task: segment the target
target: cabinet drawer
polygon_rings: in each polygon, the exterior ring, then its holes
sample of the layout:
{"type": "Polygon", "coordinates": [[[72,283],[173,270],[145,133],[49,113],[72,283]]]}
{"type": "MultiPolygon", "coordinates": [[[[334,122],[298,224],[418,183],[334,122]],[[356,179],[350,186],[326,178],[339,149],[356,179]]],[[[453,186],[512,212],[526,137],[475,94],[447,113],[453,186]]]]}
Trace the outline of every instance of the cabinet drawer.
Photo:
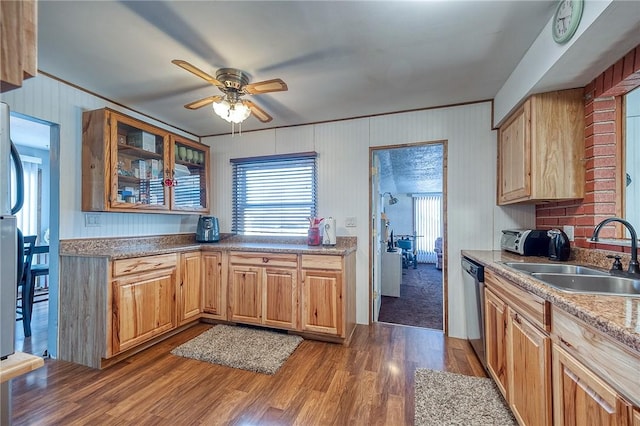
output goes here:
{"type": "Polygon", "coordinates": [[[506,279],[496,275],[491,271],[485,269],[485,275],[486,285],[513,308],[528,318],[533,324],[546,331],[550,331],[550,303],[543,299],[519,287],[506,279]]]}
{"type": "Polygon", "coordinates": [[[148,256],[127,259],[117,260],[113,262],[113,276],[115,277],[128,274],[172,267],[176,267],[177,263],[177,254],[164,254],[166,255],[148,256]]]}
{"type": "Polygon", "coordinates": [[[342,270],[342,256],[324,255],[302,255],[301,258],[302,268],[318,269],[333,270],[342,270]]]}
{"type": "Polygon", "coordinates": [[[586,366],[602,378],[615,389],[635,404],[640,406],[640,395],[638,391],[638,385],[640,378],[640,354],[624,347],[578,319],[558,308],[552,307],[552,338],[557,344],[577,358],[586,366]]]}
{"type": "Polygon", "coordinates": [[[232,264],[238,264],[262,266],[290,267],[295,268],[297,267],[297,254],[280,254],[268,253],[246,252],[232,252],[229,256],[229,262],[232,264]]]}

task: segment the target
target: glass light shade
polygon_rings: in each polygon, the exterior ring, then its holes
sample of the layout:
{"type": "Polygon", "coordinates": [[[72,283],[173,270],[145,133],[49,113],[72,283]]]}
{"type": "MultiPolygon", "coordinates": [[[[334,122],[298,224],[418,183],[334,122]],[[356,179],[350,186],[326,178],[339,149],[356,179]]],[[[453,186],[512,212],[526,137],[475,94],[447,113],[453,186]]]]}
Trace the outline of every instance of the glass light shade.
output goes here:
{"type": "Polygon", "coordinates": [[[235,123],[240,123],[249,117],[251,113],[250,109],[240,102],[233,105],[229,113],[231,120],[235,123]]]}
{"type": "Polygon", "coordinates": [[[226,100],[221,101],[213,103],[213,108],[215,113],[222,118],[229,122],[236,123],[240,123],[250,116],[251,112],[250,109],[241,102],[236,102],[231,104],[226,100]]]}

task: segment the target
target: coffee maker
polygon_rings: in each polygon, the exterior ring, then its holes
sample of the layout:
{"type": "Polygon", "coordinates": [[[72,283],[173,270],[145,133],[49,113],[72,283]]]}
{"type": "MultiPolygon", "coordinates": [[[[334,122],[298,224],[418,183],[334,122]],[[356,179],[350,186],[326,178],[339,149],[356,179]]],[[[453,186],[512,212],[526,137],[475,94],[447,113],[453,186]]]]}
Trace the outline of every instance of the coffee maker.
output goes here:
{"type": "Polygon", "coordinates": [[[218,218],[211,216],[200,216],[198,222],[196,234],[196,241],[205,243],[214,242],[218,242],[220,238],[218,218]]]}

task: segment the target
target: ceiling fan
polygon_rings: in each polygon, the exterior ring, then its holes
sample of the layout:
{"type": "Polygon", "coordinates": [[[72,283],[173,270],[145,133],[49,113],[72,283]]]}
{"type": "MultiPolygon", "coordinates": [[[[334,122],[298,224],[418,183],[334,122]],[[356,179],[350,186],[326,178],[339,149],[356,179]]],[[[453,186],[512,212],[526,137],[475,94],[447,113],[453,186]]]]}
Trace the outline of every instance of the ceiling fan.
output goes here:
{"type": "MultiPolygon", "coordinates": [[[[273,119],[269,114],[259,107],[254,102],[240,98],[244,95],[255,95],[289,90],[286,84],[282,79],[274,79],[253,83],[249,83],[250,79],[250,75],[242,70],[231,68],[223,68],[216,70],[216,78],[205,72],[186,61],[175,59],[172,63],[216,86],[224,94],[211,96],[186,104],[185,108],[193,110],[198,109],[213,103],[220,104],[226,102],[225,106],[228,112],[233,110],[236,105],[243,105],[248,108],[247,115],[238,121],[239,122],[248,116],[248,111],[263,123],[269,122],[273,119]]],[[[230,117],[226,117],[220,116],[230,121],[234,120],[230,117]]],[[[217,110],[216,114],[220,115],[217,110]]]]}

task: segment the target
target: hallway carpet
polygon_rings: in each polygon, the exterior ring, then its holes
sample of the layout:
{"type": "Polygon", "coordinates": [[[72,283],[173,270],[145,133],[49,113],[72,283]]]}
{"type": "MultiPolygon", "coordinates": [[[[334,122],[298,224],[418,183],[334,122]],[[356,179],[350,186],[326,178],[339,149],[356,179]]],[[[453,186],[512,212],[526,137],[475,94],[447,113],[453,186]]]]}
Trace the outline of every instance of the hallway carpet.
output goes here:
{"type": "Polygon", "coordinates": [[[442,271],[435,268],[435,264],[418,264],[416,270],[411,267],[402,270],[403,274],[400,290],[400,297],[394,297],[382,296],[381,308],[378,321],[383,322],[441,330],[443,329],[443,297],[442,290],[443,284],[442,271]]]}

